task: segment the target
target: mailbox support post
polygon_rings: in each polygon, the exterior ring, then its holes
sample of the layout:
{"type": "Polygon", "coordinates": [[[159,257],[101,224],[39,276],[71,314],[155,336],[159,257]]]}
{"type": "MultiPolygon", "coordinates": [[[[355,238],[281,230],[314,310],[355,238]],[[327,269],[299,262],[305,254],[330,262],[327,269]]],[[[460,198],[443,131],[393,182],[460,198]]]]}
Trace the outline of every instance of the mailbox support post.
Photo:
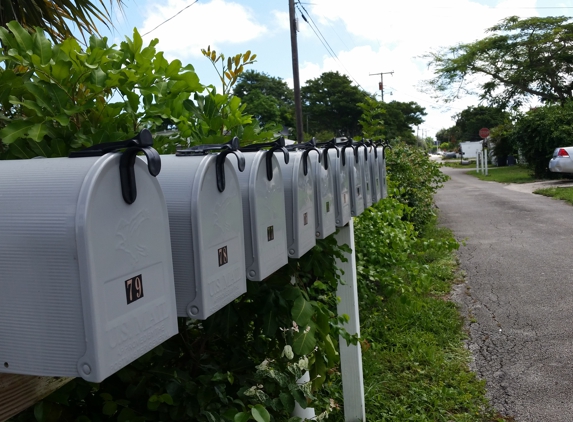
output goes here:
{"type": "MultiPolygon", "coordinates": [[[[365,421],[365,409],[362,362],[360,343],[356,345],[347,345],[346,340],[340,337],[339,341],[344,403],[344,414],[346,422],[354,422],[365,421]]],[[[337,261],[337,267],[344,271],[342,278],[345,284],[338,286],[337,295],[340,299],[337,309],[339,315],[347,314],[351,320],[344,326],[348,333],[360,335],[360,327],[358,301],[356,265],[353,218],[351,218],[348,224],[340,229],[335,235],[338,245],[346,244],[351,249],[351,253],[344,253],[347,262],[337,261]]]]}

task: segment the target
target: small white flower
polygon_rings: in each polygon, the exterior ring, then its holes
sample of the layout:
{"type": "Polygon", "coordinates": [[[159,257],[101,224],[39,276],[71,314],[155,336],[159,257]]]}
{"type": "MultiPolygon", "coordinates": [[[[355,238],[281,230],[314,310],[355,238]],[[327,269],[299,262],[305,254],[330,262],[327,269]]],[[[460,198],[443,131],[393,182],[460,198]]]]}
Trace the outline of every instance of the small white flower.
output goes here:
{"type": "Polygon", "coordinates": [[[294,320],[293,323],[293,329],[295,332],[299,332],[299,328],[296,322],[294,320]]]}
{"type": "Polygon", "coordinates": [[[285,356],[287,359],[292,360],[294,356],[294,354],[291,346],[289,345],[285,345],[284,350],[283,348],[282,356],[285,356]]]}

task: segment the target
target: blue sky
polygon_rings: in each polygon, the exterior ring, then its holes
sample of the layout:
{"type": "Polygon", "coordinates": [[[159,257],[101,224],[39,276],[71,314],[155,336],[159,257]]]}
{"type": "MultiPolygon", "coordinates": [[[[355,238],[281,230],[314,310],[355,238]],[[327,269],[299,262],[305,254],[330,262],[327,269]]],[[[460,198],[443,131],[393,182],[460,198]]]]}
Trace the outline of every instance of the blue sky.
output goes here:
{"type": "MultiPolygon", "coordinates": [[[[421,136],[434,136],[439,129],[454,125],[452,115],[471,105],[477,105],[477,99],[472,97],[465,98],[446,107],[419,90],[420,82],[432,76],[425,59],[420,56],[438,48],[476,40],[485,37],[484,30],[508,16],[570,16],[573,12],[573,0],[400,0],[391,2],[382,0],[300,0],[298,38],[301,82],[318,77],[324,71],[337,71],[346,74],[366,91],[380,95],[378,88],[381,76],[369,76],[373,73],[394,71],[394,75],[384,75],[384,96],[386,101],[415,101],[427,109],[426,122],[416,129],[421,136]],[[331,55],[308,24],[301,18],[300,11],[316,25],[336,55],[331,55]]],[[[192,0],[125,0],[124,14],[114,14],[115,30],[107,35],[117,44],[132,33],[135,26],[142,35],[151,31],[143,40],[148,43],[152,38],[159,38],[158,50],[164,51],[168,59],[179,59],[194,66],[203,84],[219,85],[216,73],[199,51],[208,46],[228,56],[250,50],[257,55],[257,61],[251,68],[283,79],[292,85],[292,71],[288,11],[288,0],[192,0]],[[158,28],[154,28],[178,13],[179,14],[158,28]]]]}

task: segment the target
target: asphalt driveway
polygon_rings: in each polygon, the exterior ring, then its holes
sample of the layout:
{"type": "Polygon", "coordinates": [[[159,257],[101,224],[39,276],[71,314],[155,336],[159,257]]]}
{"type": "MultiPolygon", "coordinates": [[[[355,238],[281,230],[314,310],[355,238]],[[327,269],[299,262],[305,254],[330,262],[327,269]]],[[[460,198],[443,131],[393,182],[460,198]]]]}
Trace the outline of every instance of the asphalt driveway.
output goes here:
{"type": "Polygon", "coordinates": [[[514,417],[517,422],[548,422],[573,421],[573,205],[530,193],[531,189],[523,188],[519,190],[493,182],[485,182],[464,174],[465,169],[442,168],[451,178],[436,196],[436,203],[440,210],[440,223],[452,229],[457,239],[464,242],[459,251],[460,267],[466,272],[466,283],[457,287],[454,296],[467,320],[471,338],[469,345],[475,359],[473,368],[487,383],[487,389],[494,407],[505,415],[514,417]]]}

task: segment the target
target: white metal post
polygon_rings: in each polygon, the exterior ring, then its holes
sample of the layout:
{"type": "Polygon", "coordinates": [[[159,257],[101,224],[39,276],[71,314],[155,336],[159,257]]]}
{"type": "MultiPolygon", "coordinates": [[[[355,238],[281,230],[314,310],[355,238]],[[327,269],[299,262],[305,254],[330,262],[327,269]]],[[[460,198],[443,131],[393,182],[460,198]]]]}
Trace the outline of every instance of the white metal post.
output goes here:
{"type": "Polygon", "coordinates": [[[476,172],[479,174],[481,172],[480,163],[480,153],[478,152],[476,156],[476,172]]]}
{"type": "MultiPolygon", "coordinates": [[[[292,416],[300,417],[304,420],[310,420],[315,418],[316,416],[314,408],[308,407],[304,410],[295,400],[295,407],[292,416]]],[[[310,382],[310,375],[308,371],[303,374],[303,376],[296,383],[300,385],[310,382]]]]}
{"type": "MultiPolygon", "coordinates": [[[[362,359],[360,344],[354,345],[347,345],[346,340],[340,337],[339,341],[344,403],[344,414],[346,422],[354,422],[365,421],[365,408],[363,378],[362,359]]],[[[344,327],[351,335],[356,334],[360,337],[360,327],[358,301],[357,281],[353,218],[348,225],[341,228],[335,237],[339,245],[349,245],[351,253],[345,253],[346,262],[337,261],[337,265],[344,273],[341,278],[346,283],[338,287],[337,294],[340,299],[337,309],[339,315],[349,315],[349,321],[344,327]]]]}
{"type": "Polygon", "coordinates": [[[488,173],[488,150],[486,147],[484,150],[484,169],[485,169],[484,173],[487,177],[488,173]]]}

